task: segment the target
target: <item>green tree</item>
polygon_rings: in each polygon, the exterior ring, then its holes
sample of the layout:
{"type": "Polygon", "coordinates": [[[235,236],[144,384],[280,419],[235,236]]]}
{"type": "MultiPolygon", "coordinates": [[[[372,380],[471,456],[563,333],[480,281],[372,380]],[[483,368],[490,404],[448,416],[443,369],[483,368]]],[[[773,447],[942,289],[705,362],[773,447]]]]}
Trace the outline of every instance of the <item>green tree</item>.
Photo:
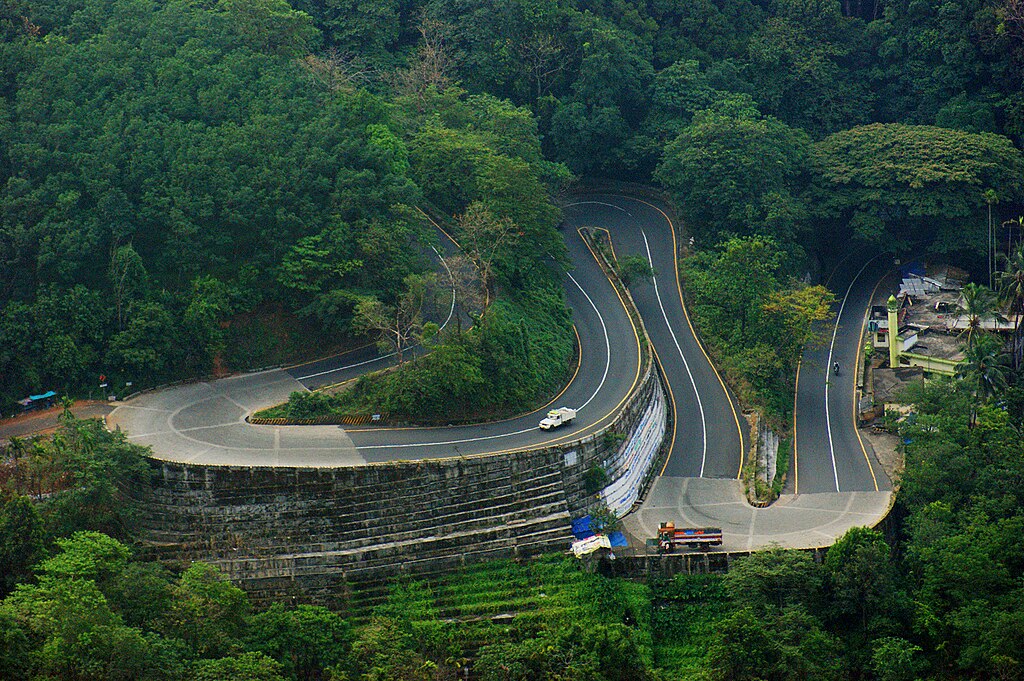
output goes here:
{"type": "Polygon", "coordinates": [[[196,562],[186,570],[174,586],[173,601],[161,625],[164,634],[180,639],[196,658],[213,658],[227,656],[240,650],[249,604],[244,592],[232,584],[212,565],[196,562]]]}
{"type": "Polygon", "coordinates": [[[872,656],[872,668],[881,681],[916,681],[924,670],[924,661],[919,658],[922,649],[903,638],[895,637],[884,637],[875,641],[872,656]]]}
{"type": "Polygon", "coordinates": [[[374,0],[370,2],[356,2],[352,0],[295,0],[293,7],[311,16],[316,25],[323,33],[324,40],[341,52],[361,55],[374,60],[385,60],[388,56],[388,49],[399,39],[399,18],[400,3],[395,0],[374,0]]]}
{"type": "Polygon", "coordinates": [[[645,281],[651,281],[655,275],[655,271],[648,260],[642,256],[636,255],[630,255],[622,258],[617,264],[617,269],[618,275],[625,286],[630,287],[634,282],[645,281]]]}
{"type": "Polygon", "coordinates": [[[957,252],[984,258],[976,246],[985,242],[981,209],[985,204],[985,190],[993,189],[1008,200],[1021,196],[1024,185],[1024,158],[1008,139],[992,134],[976,134],[928,126],[870,124],[834,134],[814,145],[811,160],[815,180],[811,194],[818,214],[838,221],[838,228],[848,224],[856,236],[880,243],[893,239],[897,245],[931,241],[931,250],[945,254],[957,252]]]}
{"type": "Polygon", "coordinates": [[[26,681],[31,678],[30,673],[31,669],[30,658],[32,650],[28,635],[15,616],[9,609],[0,605],[0,664],[11,681],[26,681]]]}
{"type": "Polygon", "coordinates": [[[44,554],[44,529],[42,519],[36,507],[29,498],[19,495],[14,495],[4,501],[0,507],[0,576],[0,597],[7,594],[20,581],[31,575],[31,568],[44,554]]]}
{"type": "MultiPolygon", "coordinates": [[[[0,619],[11,617],[27,635],[33,651],[25,660],[32,669],[32,678],[58,678],[79,681],[119,678],[150,679],[172,679],[178,671],[175,656],[160,639],[125,625],[121,617],[111,606],[101,587],[109,582],[127,566],[128,548],[107,536],[93,532],[78,532],[69,538],[57,540],[58,553],[38,565],[36,583],[19,585],[0,605],[0,619]]],[[[10,641],[18,646],[18,628],[14,628],[10,641]]]]}
{"type": "Polygon", "coordinates": [[[868,121],[872,105],[870,92],[865,76],[868,53],[864,22],[844,16],[837,2],[805,2],[801,0],[773,0],[769,17],[752,35],[748,48],[750,62],[748,74],[755,88],[755,98],[765,110],[790,125],[807,131],[816,136],[851,127],[868,121]]]}
{"type": "Polygon", "coordinates": [[[771,292],[762,308],[766,318],[766,327],[770,332],[769,341],[783,356],[787,365],[794,366],[805,348],[824,340],[820,328],[820,323],[833,318],[832,305],[835,301],[835,296],[823,286],[799,286],[771,292]]]}
{"type": "Polygon", "coordinates": [[[985,330],[984,326],[985,322],[1004,321],[1003,317],[998,311],[998,298],[988,287],[971,282],[964,286],[961,292],[962,303],[958,303],[957,310],[958,314],[966,318],[966,327],[961,333],[961,337],[966,337],[967,348],[972,348],[985,330]]]}
{"type": "Polygon", "coordinates": [[[857,621],[861,632],[868,632],[870,622],[876,618],[892,618],[898,616],[895,599],[897,580],[889,546],[878,531],[866,528],[851,528],[830,548],[823,564],[826,570],[830,609],[834,617],[857,621]]]}
{"type": "Polygon", "coordinates": [[[990,334],[975,334],[975,340],[967,346],[964,360],[957,368],[957,376],[968,383],[977,400],[983,402],[998,394],[1007,386],[1010,373],[1007,354],[1003,351],[1002,342],[997,335],[990,334]]]}
{"type": "Polygon", "coordinates": [[[707,310],[703,313],[709,322],[704,326],[716,329],[716,335],[742,346],[748,341],[749,334],[755,330],[768,293],[780,287],[780,272],[783,256],[775,242],[768,237],[747,237],[731,239],[721,244],[719,253],[705,251],[684,263],[684,274],[688,286],[697,293],[697,305],[707,310]]]}
{"type": "Polygon", "coordinates": [[[285,56],[298,56],[307,52],[310,43],[318,37],[308,15],[295,11],[283,0],[219,0],[216,7],[230,17],[231,24],[248,46],[256,51],[285,56]]]}
{"type": "Polygon", "coordinates": [[[108,276],[109,276],[115,304],[118,329],[123,329],[128,310],[132,303],[140,299],[145,293],[148,275],[141,258],[130,244],[117,248],[111,255],[108,276]]]}
{"type": "Polygon", "coordinates": [[[726,681],[777,681],[804,679],[833,679],[839,672],[838,647],[834,638],[824,631],[817,620],[800,607],[787,607],[766,617],[744,606],[718,624],[709,645],[707,660],[711,678],[726,681]]]}
{"type": "Polygon", "coordinates": [[[325,677],[329,668],[347,665],[352,636],[348,623],[337,615],[320,606],[300,605],[291,610],[278,603],[264,611],[253,615],[249,621],[247,637],[250,647],[271,657],[281,663],[281,672],[289,678],[311,681],[325,677]]]}
{"type": "Polygon", "coordinates": [[[436,293],[434,275],[423,276],[409,275],[405,281],[405,289],[395,305],[389,306],[374,298],[364,298],[357,303],[353,320],[353,326],[357,331],[374,335],[382,352],[394,351],[400,365],[404,360],[406,351],[415,343],[421,340],[424,329],[423,310],[429,296],[436,293]]]}
{"type": "Polygon", "coordinates": [[[690,125],[666,147],[664,157],[654,176],[673,196],[685,220],[699,242],[715,243],[726,234],[771,236],[786,248],[792,248],[802,231],[807,209],[798,194],[805,181],[811,142],[806,134],[773,118],[760,115],[749,99],[736,97],[716,104],[714,108],[698,112],[690,125]]]}
{"type": "Polygon", "coordinates": [[[997,273],[998,295],[1000,302],[1008,304],[1010,312],[1019,315],[1024,314],[1024,244],[1018,244],[1003,263],[1003,269],[997,273]]]}
{"type": "Polygon", "coordinates": [[[130,553],[129,549],[117,540],[99,532],[89,531],[78,531],[68,538],[61,538],[56,540],[59,551],[55,556],[41,562],[35,569],[39,574],[55,581],[77,579],[90,581],[103,586],[112,576],[121,572],[127,565],[130,553]]]}
{"type": "Polygon", "coordinates": [[[726,589],[739,608],[749,608],[753,613],[777,614],[791,605],[812,608],[820,602],[824,576],[822,570],[814,561],[811,555],[803,552],[772,548],[753,553],[733,566],[725,580],[726,589]]]}
{"type": "Polygon", "coordinates": [[[246,652],[237,656],[214,659],[207,659],[196,661],[192,666],[192,677],[198,681],[284,681],[287,677],[283,675],[283,666],[273,659],[259,652],[246,652]]]}
{"type": "Polygon", "coordinates": [[[78,530],[93,530],[117,537],[127,538],[132,535],[137,523],[137,501],[127,494],[134,486],[147,484],[151,472],[141,447],[131,444],[123,432],[109,432],[100,420],[64,420],[52,440],[40,448],[36,455],[44,468],[50,469],[52,478],[45,482],[54,492],[41,510],[50,536],[68,536],[78,530]]]}

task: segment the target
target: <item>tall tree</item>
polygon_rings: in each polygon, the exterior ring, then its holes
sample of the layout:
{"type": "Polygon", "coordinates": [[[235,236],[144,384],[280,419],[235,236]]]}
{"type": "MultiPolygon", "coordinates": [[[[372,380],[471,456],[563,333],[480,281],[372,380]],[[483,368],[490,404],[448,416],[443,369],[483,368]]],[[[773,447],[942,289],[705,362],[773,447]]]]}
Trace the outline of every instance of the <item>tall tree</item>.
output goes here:
{"type": "Polygon", "coordinates": [[[1024,195],[1024,157],[1006,138],[991,134],[976,134],[928,126],[890,125],[872,124],[834,134],[814,145],[811,159],[814,178],[811,196],[816,214],[837,220],[837,229],[848,224],[855,235],[881,243],[904,245],[930,241],[933,252],[958,253],[985,258],[984,218],[985,190],[992,189],[1008,201],[1024,195]]]}
{"type": "Polygon", "coordinates": [[[971,282],[963,287],[957,309],[960,316],[966,318],[966,326],[960,335],[966,338],[967,348],[972,348],[977,340],[985,331],[984,326],[986,322],[1006,321],[998,310],[998,298],[991,290],[984,286],[971,282]]]}
{"type": "Polygon", "coordinates": [[[655,175],[674,197],[690,229],[701,243],[716,243],[723,235],[756,233],[772,237],[786,248],[793,244],[804,229],[806,208],[798,192],[806,177],[810,141],[805,132],[791,128],[774,118],[762,116],[748,98],[736,97],[717,102],[711,109],[698,112],[689,126],[666,147],[664,158],[655,175]]]}

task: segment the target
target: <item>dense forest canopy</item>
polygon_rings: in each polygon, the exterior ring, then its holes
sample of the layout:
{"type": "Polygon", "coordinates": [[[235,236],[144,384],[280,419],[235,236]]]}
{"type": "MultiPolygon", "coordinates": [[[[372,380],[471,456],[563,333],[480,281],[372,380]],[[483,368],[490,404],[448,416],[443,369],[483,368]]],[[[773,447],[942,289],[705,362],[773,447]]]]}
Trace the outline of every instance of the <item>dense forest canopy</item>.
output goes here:
{"type": "Polygon", "coordinates": [[[547,198],[574,174],[660,181],[677,201],[699,245],[710,247],[731,236],[770,235],[787,254],[786,270],[797,273],[850,236],[901,242],[928,240],[972,266],[981,262],[981,246],[957,236],[981,230],[983,205],[1010,214],[1021,197],[1019,148],[1024,132],[1024,25],[1017,0],[942,1],[708,0],[691,3],[487,0],[421,2],[321,0],[223,0],[211,2],[124,0],[3,0],[0,9],[0,307],[0,389],[6,402],[43,387],[83,391],[104,374],[145,386],[211,369],[256,367],[335,346],[352,332],[355,309],[368,296],[393,305],[407,277],[431,270],[427,247],[436,237],[413,207],[428,203],[453,216],[480,200],[525,232],[496,273],[509,290],[535,289],[536,252],[557,252],[557,211],[547,198]]]}

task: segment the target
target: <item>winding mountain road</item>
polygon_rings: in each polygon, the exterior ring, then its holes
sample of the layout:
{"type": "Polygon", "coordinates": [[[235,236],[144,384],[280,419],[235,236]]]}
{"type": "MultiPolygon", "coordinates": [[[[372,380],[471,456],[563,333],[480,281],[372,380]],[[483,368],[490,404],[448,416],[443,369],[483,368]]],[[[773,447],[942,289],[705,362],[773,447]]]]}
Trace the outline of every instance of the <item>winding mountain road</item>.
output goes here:
{"type": "Polygon", "coordinates": [[[554,431],[544,432],[536,427],[546,406],[525,415],[492,423],[434,428],[343,427],[335,426],[253,426],[244,419],[254,411],[285,401],[291,392],[350,380],[373,368],[385,367],[388,360],[377,356],[372,346],[307,365],[181,386],[136,397],[116,409],[107,419],[108,425],[127,431],[133,442],[151,446],[157,458],[186,463],[220,465],[325,467],[501,452],[575,440],[599,430],[613,420],[640,377],[640,341],[624,305],[580,235],[570,224],[564,227],[568,254],[577,267],[566,275],[565,290],[579,338],[578,366],[573,378],[553,402],[580,410],[576,422],[554,431]]]}
{"type": "MultiPolygon", "coordinates": [[[[151,446],[157,459],[212,465],[325,467],[491,453],[572,441],[599,430],[612,420],[640,377],[640,340],[623,303],[577,231],[584,227],[608,230],[617,255],[636,254],[648,258],[657,273],[652,283],[635,285],[631,291],[665,375],[675,417],[670,456],[642,507],[626,518],[626,529],[636,538],[654,536],[659,521],[672,520],[687,525],[718,525],[725,531],[725,549],[750,549],[774,543],[796,547],[825,546],[851,526],[877,523],[888,511],[890,496],[884,474],[872,467],[852,421],[852,375],[829,386],[828,410],[823,409],[825,378],[818,387],[812,368],[823,361],[812,353],[803,363],[798,401],[798,488],[768,509],[754,509],[745,502],[737,477],[749,440],[748,425],[697,339],[685,311],[675,265],[675,229],[663,208],[645,200],[609,194],[587,194],[565,204],[564,236],[574,269],[565,276],[565,289],[579,338],[579,362],[571,382],[551,403],[579,408],[577,422],[560,430],[544,432],[536,428],[543,409],[495,423],[435,428],[304,426],[253,426],[244,419],[254,411],[284,401],[291,392],[350,380],[384,362],[371,347],[296,367],[190,384],[144,394],[118,406],[107,418],[108,426],[127,431],[132,442],[151,446]],[[821,433],[830,433],[829,465],[822,464],[821,433]],[[866,485],[865,460],[881,491],[866,485]],[[833,480],[842,477],[839,494],[833,480]]],[[[853,258],[845,269],[836,270],[836,282],[850,282],[832,353],[856,356],[860,326],[875,270],[868,266],[852,277],[853,258]]]]}

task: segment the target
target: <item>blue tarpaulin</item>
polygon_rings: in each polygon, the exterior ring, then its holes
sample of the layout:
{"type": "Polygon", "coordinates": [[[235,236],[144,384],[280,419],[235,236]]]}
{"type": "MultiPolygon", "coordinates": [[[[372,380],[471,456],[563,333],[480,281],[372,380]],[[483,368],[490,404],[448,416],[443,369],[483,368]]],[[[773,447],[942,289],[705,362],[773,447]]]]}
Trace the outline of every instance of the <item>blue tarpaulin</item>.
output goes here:
{"type": "Polygon", "coordinates": [[[921,276],[925,275],[926,271],[923,263],[919,261],[911,261],[901,266],[901,276],[905,278],[911,275],[916,275],[921,276]]]}
{"type": "Polygon", "coordinates": [[[572,532],[576,539],[585,539],[594,535],[595,533],[592,528],[591,523],[591,517],[588,515],[571,522],[572,532]]]}
{"type": "Polygon", "coordinates": [[[628,546],[628,541],[623,533],[619,531],[609,533],[609,539],[612,547],[624,547],[628,546]]]}
{"type": "Polygon", "coordinates": [[[33,401],[37,401],[47,399],[55,396],[58,394],[52,390],[45,393],[37,395],[30,395],[29,400],[33,401]]]}

